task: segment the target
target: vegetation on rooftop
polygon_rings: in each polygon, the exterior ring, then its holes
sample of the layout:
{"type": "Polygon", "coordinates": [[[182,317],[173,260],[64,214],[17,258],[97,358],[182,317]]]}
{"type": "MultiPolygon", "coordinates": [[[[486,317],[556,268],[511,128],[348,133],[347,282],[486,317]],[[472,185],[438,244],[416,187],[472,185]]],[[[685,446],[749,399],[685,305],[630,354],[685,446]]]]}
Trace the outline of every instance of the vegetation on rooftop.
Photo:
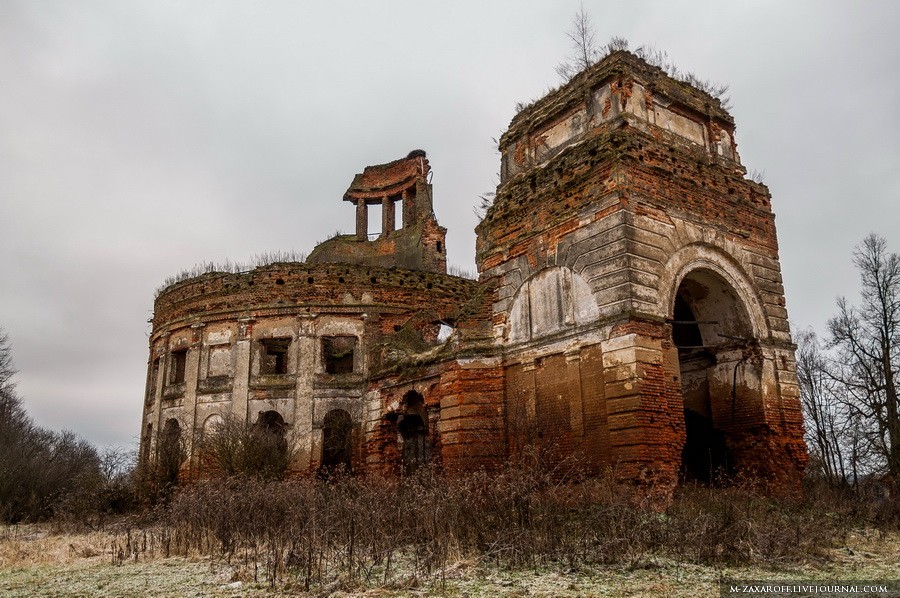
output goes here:
{"type": "Polygon", "coordinates": [[[247,272],[253,269],[277,263],[304,263],[307,257],[306,253],[295,251],[282,251],[278,250],[260,253],[255,255],[245,262],[233,262],[229,259],[222,262],[207,261],[196,264],[192,267],[185,269],[174,275],[166,278],[164,282],[156,291],[155,296],[157,297],[174,284],[209,273],[238,273],[247,272]]]}
{"type": "Polygon", "coordinates": [[[582,72],[597,64],[612,54],[619,51],[628,51],[652,66],[659,68],[672,78],[701,91],[720,101],[723,110],[730,110],[729,86],[700,77],[695,72],[682,70],[668,54],[652,45],[642,45],[632,50],[629,41],[624,36],[612,36],[606,44],[598,44],[597,33],[589,14],[581,7],[574,17],[571,28],[565,33],[571,43],[571,53],[555,68],[562,81],[562,86],[548,89],[543,96],[526,103],[516,103],[516,111],[521,112],[562,87],[582,72]]]}

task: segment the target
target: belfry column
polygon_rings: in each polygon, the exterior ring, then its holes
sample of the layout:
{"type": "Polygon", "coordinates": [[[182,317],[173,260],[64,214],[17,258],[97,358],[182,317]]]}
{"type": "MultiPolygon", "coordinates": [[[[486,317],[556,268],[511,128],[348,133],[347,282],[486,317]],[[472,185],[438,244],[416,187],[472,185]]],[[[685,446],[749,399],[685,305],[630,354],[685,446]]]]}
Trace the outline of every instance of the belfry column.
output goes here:
{"type": "Polygon", "coordinates": [[[394,202],[388,197],[386,196],[382,198],[382,236],[385,236],[389,233],[395,230],[395,209],[394,202]]]}
{"type": "Polygon", "coordinates": [[[367,212],[367,206],[364,198],[357,198],[356,223],[356,236],[359,241],[367,241],[367,236],[368,219],[367,212]]]}
{"type": "Polygon", "coordinates": [[[410,194],[408,188],[402,192],[403,216],[403,227],[405,228],[413,224],[416,219],[416,213],[415,198],[410,194]]]}

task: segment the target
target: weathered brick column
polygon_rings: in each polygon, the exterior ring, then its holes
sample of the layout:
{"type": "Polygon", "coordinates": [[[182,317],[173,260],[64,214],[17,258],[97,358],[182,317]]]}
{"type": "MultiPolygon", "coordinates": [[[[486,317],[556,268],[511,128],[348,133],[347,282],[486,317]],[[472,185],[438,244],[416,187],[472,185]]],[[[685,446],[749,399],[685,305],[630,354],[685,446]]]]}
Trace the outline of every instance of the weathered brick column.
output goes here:
{"type": "Polygon", "coordinates": [[[668,495],[676,486],[685,434],[677,355],[671,343],[670,327],[662,323],[632,321],[614,328],[611,337],[601,344],[603,359],[604,379],[611,464],[616,479],[644,486],[653,494],[668,495]]]}
{"type": "Polygon", "coordinates": [[[368,221],[367,205],[365,199],[361,198],[357,200],[356,207],[356,236],[359,241],[366,241],[368,237],[367,233],[368,221]]]}
{"type": "Polygon", "coordinates": [[[389,197],[385,196],[382,200],[382,235],[386,236],[386,235],[395,230],[395,209],[394,202],[389,197]]]}

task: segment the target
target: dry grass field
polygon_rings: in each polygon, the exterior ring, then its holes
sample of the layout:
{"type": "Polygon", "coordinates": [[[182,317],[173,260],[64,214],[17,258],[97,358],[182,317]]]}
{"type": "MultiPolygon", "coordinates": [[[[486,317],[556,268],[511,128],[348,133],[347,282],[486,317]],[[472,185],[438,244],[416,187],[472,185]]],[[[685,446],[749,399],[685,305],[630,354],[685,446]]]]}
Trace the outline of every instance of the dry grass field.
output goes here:
{"type": "Polygon", "coordinates": [[[253,478],[215,479],[184,485],[159,505],[106,519],[97,532],[98,518],[64,514],[47,523],[0,527],[0,596],[469,596],[657,596],[676,597],[719,596],[719,581],[897,581],[900,590],[900,505],[895,496],[864,488],[852,489],[809,483],[802,498],[773,498],[744,483],[718,489],[685,484],[664,506],[605,478],[586,478],[563,482],[538,469],[512,469],[499,473],[482,472],[451,478],[427,472],[404,478],[338,476],[327,480],[304,478],[275,483],[253,478]]]}
{"type": "Polygon", "coordinates": [[[121,561],[117,552],[123,537],[118,532],[55,533],[47,526],[4,527],[0,533],[0,596],[276,596],[299,595],[363,596],[383,597],[425,595],[467,596],[654,596],[681,597],[718,596],[717,579],[759,580],[893,580],[900,579],[900,536],[870,529],[851,532],[843,544],[833,547],[816,559],[759,567],[697,565],[651,555],[626,565],[593,565],[570,569],[549,567],[506,569],[490,564],[461,558],[425,580],[403,575],[401,569],[388,585],[338,579],[325,586],[305,591],[299,581],[286,576],[273,587],[263,580],[254,582],[254,566],[246,561],[236,564],[198,554],[166,558],[159,556],[121,561]]]}

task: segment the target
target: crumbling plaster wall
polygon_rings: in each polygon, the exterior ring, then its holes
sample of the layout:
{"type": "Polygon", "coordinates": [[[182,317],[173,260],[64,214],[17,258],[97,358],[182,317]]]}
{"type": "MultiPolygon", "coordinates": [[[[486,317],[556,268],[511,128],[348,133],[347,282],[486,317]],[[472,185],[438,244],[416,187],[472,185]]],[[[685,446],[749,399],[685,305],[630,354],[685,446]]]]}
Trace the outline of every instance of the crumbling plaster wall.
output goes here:
{"type": "MultiPolygon", "coordinates": [[[[287,422],[287,438],[295,443],[294,471],[309,471],[318,468],[322,452],[322,431],[325,417],[333,408],[348,412],[355,427],[354,465],[364,466],[361,434],[365,408],[364,397],[371,369],[382,361],[382,341],[411,322],[417,334],[434,339],[437,327],[431,320],[453,319],[462,304],[477,295],[475,282],[446,275],[399,269],[342,265],[280,264],[241,274],[208,274],[172,286],[160,295],[156,303],[142,432],[142,457],[151,454],[155,435],[170,418],[178,421],[190,455],[210,417],[255,422],[261,413],[274,410],[287,422]],[[325,371],[322,338],[347,337],[356,339],[352,372],[332,375],[325,371]],[[267,341],[288,342],[284,374],[262,371],[267,341]],[[174,383],[173,366],[178,351],[185,351],[184,381],[174,383]]],[[[190,476],[197,466],[195,455],[186,466],[190,476]]]]}

